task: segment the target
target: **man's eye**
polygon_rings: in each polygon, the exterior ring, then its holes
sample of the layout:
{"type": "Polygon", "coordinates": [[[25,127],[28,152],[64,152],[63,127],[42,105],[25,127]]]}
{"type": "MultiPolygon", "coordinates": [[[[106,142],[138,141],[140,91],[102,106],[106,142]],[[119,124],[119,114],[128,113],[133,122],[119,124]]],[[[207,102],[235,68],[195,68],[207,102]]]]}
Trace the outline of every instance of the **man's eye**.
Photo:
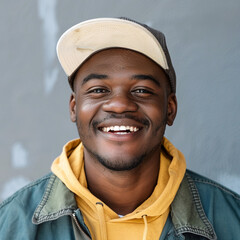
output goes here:
{"type": "Polygon", "coordinates": [[[107,89],[101,88],[97,88],[90,90],[89,93],[98,93],[96,94],[102,93],[106,93],[109,91],[107,89]]]}
{"type": "Polygon", "coordinates": [[[148,93],[150,92],[144,89],[138,89],[136,90],[135,91],[135,92],[140,93],[148,93]]]}
{"type": "Polygon", "coordinates": [[[137,89],[133,90],[134,93],[141,94],[152,94],[152,92],[146,89],[144,89],[140,88],[142,89],[137,89]]]}

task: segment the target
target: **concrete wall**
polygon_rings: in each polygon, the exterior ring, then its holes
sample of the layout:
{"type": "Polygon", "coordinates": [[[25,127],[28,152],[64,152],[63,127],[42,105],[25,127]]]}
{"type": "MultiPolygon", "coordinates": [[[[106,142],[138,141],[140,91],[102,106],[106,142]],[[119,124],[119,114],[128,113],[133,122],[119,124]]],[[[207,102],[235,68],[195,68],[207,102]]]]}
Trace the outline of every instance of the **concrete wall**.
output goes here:
{"type": "Polygon", "coordinates": [[[0,59],[1,78],[0,83],[0,124],[1,128],[0,141],[1,162],[0,173],[0,200],[4,199],[20,187],[50,171],[51,162],[60,154],[63,145],[69,140],[78,136],[74,125],[69,121],[68,104],[70,92],[65,75],[56,58],[55,47],[57,41],[62,32],[74,24],[90,18],[105,17],[126,16],[148,24],[163,31],[166,35],[169,48],[177,75],[178,116],[173,127],[167,129],[167,136],[186,156],[188,168],[216,180],[240,193],[240,163],[239,159],[240,151],[239,143],[240,127],[240,104],[239,97],[240,83],[239,79],[240,71],[239,63],[240,59],[240,0],[194,0],[148,0],[115,1],[105,0],[70,0],[66,1],[48,0],[28,1],[0,0],[0,25],[1,29],[0,46],[1,50],[0,59]]]}

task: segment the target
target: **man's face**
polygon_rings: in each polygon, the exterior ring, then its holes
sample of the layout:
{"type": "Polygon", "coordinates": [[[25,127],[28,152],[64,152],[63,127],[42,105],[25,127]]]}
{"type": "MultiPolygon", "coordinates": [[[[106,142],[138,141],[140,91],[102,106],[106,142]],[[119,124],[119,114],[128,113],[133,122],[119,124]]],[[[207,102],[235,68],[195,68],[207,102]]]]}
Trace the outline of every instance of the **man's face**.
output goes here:
{"type": "Polygon", "coordinates": [[[176,99],[174,94],[170,94],[167,77],[162,69],[155,63],[148,58],[136,52],[124,49],[109,49],[97,53],[90,58],[81,66],[76,75],[74,82],[74,92],[71,97],[70,102],[70,110],[72,122],[76,122],[80,138],[85,148],[85,160],[87,162],[86,155],[99,162],[109,169],[117,171],[129,170],[135,168],[142,162],[153,156],[159,156],[161,143],[164,133],[166,124],[172,125],[174,119],[176,114],[176,99]]]}

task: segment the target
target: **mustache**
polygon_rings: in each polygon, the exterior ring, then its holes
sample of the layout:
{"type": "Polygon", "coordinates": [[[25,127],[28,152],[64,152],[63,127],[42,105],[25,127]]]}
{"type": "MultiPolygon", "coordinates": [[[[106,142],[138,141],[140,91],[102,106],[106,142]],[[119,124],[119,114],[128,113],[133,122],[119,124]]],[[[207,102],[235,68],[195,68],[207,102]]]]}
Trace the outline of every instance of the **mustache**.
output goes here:
{"type": "Polygon", "coordinates": [[[144,118],[139,118],[131,114],[125,113],[127,114],[118,114],[112,113],[106,116],[106,117],[99,121],[98,120],[94,120],[93,119],[92,124],[94,128],[98,127],[96,126],[102,123],[107,120],[112,119],[130,119],[142,124],[148,127],[150,124],[149,120],[148,120],[144,118]]]}

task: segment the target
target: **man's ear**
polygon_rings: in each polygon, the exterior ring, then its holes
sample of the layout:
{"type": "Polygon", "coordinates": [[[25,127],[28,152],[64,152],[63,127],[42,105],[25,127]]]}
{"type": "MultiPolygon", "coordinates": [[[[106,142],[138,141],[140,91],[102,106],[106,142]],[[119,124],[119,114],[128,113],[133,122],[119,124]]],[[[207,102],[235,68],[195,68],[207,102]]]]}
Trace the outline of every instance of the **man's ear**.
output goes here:
{"type": "Polygon", "coordinates": [[[76,101],[75,94],[73,91],[70,97],[69,105],[70,117],[70,118],[72,122],[76,122],[76,101]]]}
{"type": "Polygon", "coordinates": [[[167,124],[170,126],[172,126],[173,123],[177,113],[177,102],[176,95],[173,93],[171,93],[168,97],[168,101],[167,118],[167,124]]]}

